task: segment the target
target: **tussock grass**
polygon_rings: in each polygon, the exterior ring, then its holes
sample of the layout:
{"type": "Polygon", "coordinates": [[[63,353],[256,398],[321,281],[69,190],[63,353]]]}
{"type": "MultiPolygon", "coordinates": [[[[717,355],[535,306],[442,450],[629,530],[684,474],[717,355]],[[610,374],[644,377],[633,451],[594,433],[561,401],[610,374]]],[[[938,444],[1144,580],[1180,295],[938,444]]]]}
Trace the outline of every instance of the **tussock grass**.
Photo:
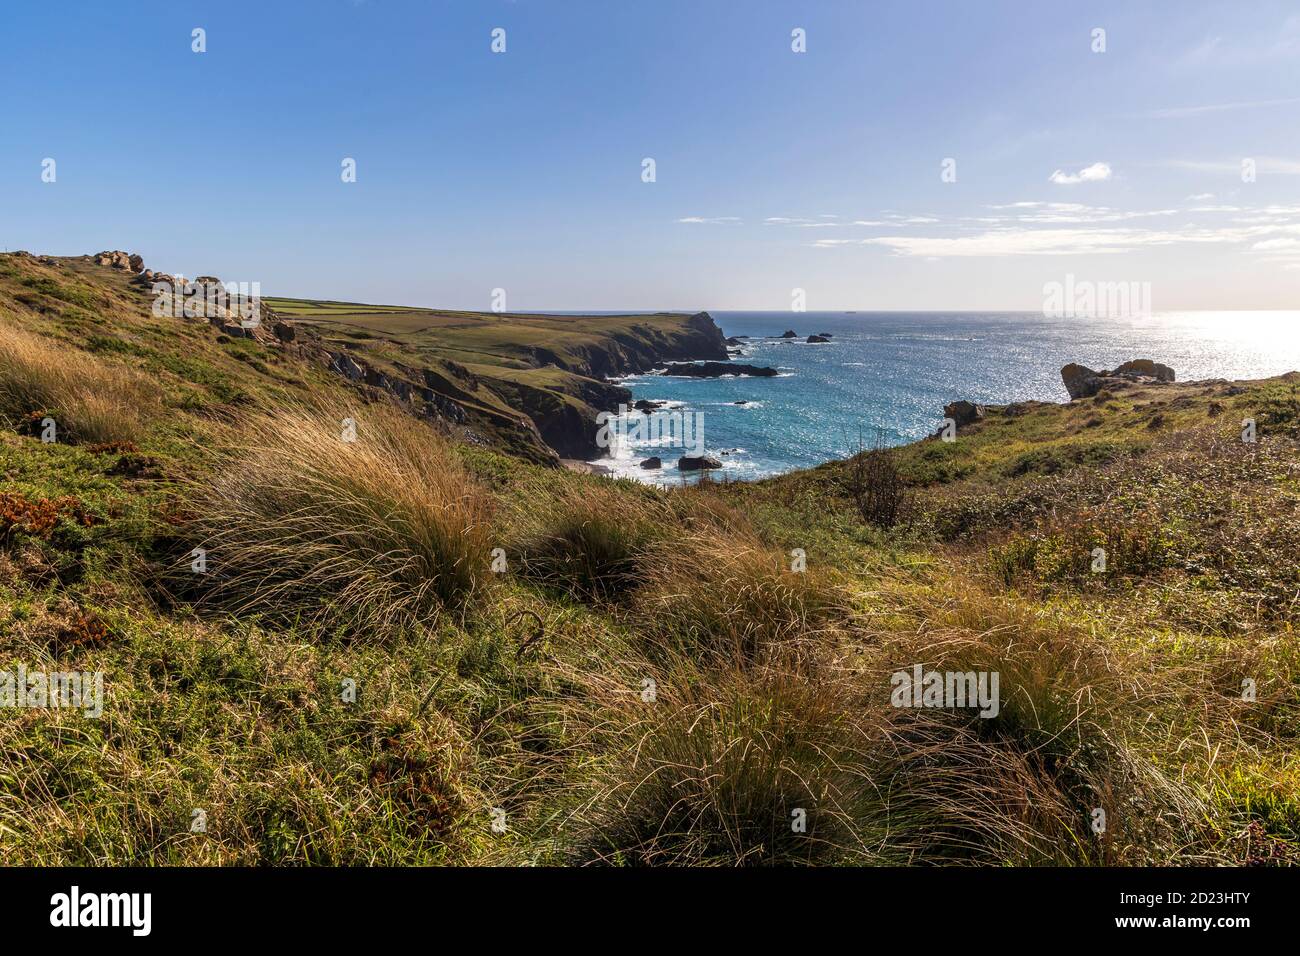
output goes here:
{"type": "Polygon", "coordinates": [[[76,442],[140,441],[148,420],[160,407],[158,390],[131,369],[109,364],[67,345],[60,345],[12,326],[0,327],[0,415],[15,430],[32,417],[53,416],[64,439],[76,442]]]}
{"type": "Polygon", "coordinates": [[[879,860],[878,803],[870,762],[873,715],[865,712],[851,684],[825,675],[819,682],[784,668],[753,669],[742,665],[703,672],[690,658],[665,647],[662,667],[646,669],[656,677],[656,700],[647,702],[637,695],[600,693],[600,720],[611,731],[599,741],[615,758],[602,764],[590,802],[575,814],[585,825],[572,850],[578,862],[629,865],[715,865],[738,866],[866,862],[879,860]]]}
{"type": "Polygon", "coordinates": [[[638,564],[650,544],[664,535],[663,512],[653,496],[612,482],[584,480],[544,488],[535,483],[521,495],[507,526],[518,529],[516,557],[524,577],[584,600],[613,600],[627,595],[639,583],[638,564]]]}
{"type": "Polygon", "coordinates": [[[684,534],[657,544],[644,561],[645,586],[633,596],[633,612],[639,625],[661,642],[691,653],[728,660],[755,660],[770,652],[798,651],[804,643],[826,636],[844,610],[843,594],[834,582],[817,570],[792,571],[792,558],[764,547],[755,537],[701,532],[684,534]]]}
{"type": "Polygon", "coordinates": [[[431,429],[379,404],[356,411],[328,406],[273,409],[253,417],[238,430],[238,437],[213,453],[211,473],[187,486],[186,505],[193,518],[185,532],[206,551],[210,576],[198,576],[202,605],[238,613],[253,612],[381,640],[434,622],[443,611],[464,612],[489,583],[492,540],[490,500],[431,429]],[[344,418],[356,418],[356,441],[341,440],[344,418]]]}
{"type": "Polygon", "coordinates": [[[1018,864],[1153,865],[1205,854],[1202,863],[1219,858],[1204,824],[1208,814],[1205,791],[1189,785],[1183,774],[1202,742],[1196,737],[1210,728],[1232,738],[1231,716],[1227,708],[1206,703],[1205,668],[1163,661],[1158,669],[1144,650],[1102,640],[1080,626],[1034,613],[1015,603],[972,588],[946,605],[917,608],[922,626],[915,633],[880,634],[874,683],[882,684],[891,672],[921,664],[925,671],[998,674],[1000,706],[995,717],[979,717],[974,710],[894,710],[893,736],[906,777],[891,775],[899,798],[929,822],[918,830],[917,854],[942,859],[998,860],[1018,864]],[[1162,763],[1163,749],[1192,752],[1171,767],[1162,763]],[[1098,809],[1105,813],[1102,832],[1092,829],[1098,809]]]}

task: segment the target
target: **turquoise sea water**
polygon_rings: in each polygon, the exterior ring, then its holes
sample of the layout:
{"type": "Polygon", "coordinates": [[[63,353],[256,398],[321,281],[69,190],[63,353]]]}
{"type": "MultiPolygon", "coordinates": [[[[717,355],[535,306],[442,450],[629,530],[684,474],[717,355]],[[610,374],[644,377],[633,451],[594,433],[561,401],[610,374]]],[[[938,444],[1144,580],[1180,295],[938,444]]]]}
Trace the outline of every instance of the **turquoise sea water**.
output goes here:
{"type": "MultiPolygon", "coordinates": [[[[781,376],[710,379],[641,375],[622,380],[638,399],[665,400],[682,413],[700,413],[705,448],[725,465],[717,477],[753,479],[842,457],[856,449],[860,432],[869,441],[880,426],[891,443],[910,442],[932,433],[941,425],[943,404],[959,398],[997,404],[1023,400],[1067,401],[1058,370],[1073,361],[1098,369],[1111,368],[1130,358],[1151,358],[1175,368],[1179,380],[1264,377],[1300,368],[1300,312],[1194,312],[1159,314],[1145,319],[1044,319],[1039,313],[715,312],[710,313],[727,336],[751,336],[734,361],[779,368],[781,376]],[[831,344],[805,344],[804,337],[821,331],[833,334],[831,344]],[[775,338],[788,328],[801,336],[793,344],[775,338]]],[[[675,464],[683,449],[640,442],[627,444],[599,463],[619,474],[664,484],[682,481],[675,464]],[[662,457],[665,468],[658,472],[642,471],[637,463],[652,454],[662,457]]]]}

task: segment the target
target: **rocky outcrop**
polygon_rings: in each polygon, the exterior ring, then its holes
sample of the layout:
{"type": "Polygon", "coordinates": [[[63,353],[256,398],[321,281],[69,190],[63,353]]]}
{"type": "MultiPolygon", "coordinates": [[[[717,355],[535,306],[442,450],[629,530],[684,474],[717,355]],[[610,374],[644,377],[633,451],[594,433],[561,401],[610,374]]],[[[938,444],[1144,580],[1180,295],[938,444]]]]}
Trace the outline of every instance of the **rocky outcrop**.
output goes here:
{"type": "Polygon", "coordinates": [[[944,418],[952,419],[958,428],[967,426],[984,417],[985,413],[985,407],[965,400],[960,400],[947,404],[944,408],[944,418]]]}
{"type": "Polygon", "coordinates": [[[1170,367],[1153,361],[1149,359],[1137,359],[1122,363],[1111,375],[1149,377],[1161,382],[1173,382],[1177,379],[1174,370],[1170,367]]]}
{"type": "Polygon", "coordinates": [[[596,419],[600,410],[613,410],[632,401],[631,391],[623,387],[592,381],[573,384],[573,391],[537,387],[516,381],[493,380],[491,388],[512,407],[526,414],[536,426],[544,442],[561,457],[588,460],[602,456],[609,451],[596,443],[599,430],[596,419]]]}
{"type": "Polygon", "coordinates": [[[640,462],[640,468],[649,470],[660,469],[662,466],[662,459],[655,455],[640,462]]]}
{"type": "Polygon", "coordinates": [[[1063,383],[1071,400],[1094,396],[1104,388],[1121,387],[1136,384],[1150,385],[1175,382],[1176,378],[1174,370],[1168,366],[1146,359],[1137,359],[1123,363],[1114,370],[1095,371],[1085,366],[1075,363],[1068,364],[1061,369],[1063,383]]]}
{"type": "Polygon", "coordinates": [[[788,329],[778,337],[784,339],[789,339],[798,338],[798,334],[792,329],[788,329]]]}
{"type": "Polygon", "coordinates": [[[1061,369],[1063,383],[1071,400],[1088,397],[1097,393],[1102,387],[1097,373],[1085,366],[1075,363],[1069,363],[1061,369]]]}
{"type": "Polygon", "coordinates": [[[808,344],[815,344],[830,343],[830,337],[821,334],[815,334],[807,337],[806,342],[808,344]]]}
{"type": "Polygon", "coordinates": [[[92,258],[97,264],[115,268],[135,274],[143,270],[143,261],[142,257],[119,250],[101,252],[92,258]]]}
{"type": "Polygon", "coordinates": [[[759,377],[772,377],[778,374],[777,369],[740,363],[707,361],[699,363],[668,363],[663,374],[671,376],[710,378],[747,375],[759,377]]]}

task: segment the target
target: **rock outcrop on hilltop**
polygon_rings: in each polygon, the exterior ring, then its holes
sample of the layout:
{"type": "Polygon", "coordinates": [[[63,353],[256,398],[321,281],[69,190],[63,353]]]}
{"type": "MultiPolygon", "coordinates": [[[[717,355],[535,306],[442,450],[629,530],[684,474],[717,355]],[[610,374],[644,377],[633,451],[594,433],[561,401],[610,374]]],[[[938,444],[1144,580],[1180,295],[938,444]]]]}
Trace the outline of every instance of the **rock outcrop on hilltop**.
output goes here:
{"type": "Polygon", "coordinates": [[[966,400],[959,400],[948,404],[944,408],[944,417],[953,420],[957,427],[962,427],[970,424],[985,416],[985,406],[976,404],[966,400]]]}
{"type": "Polygon", "coordinates": [[[1173,368],[1147,359],[1135,359],[1124,363],[1113,370],[1095,371],[1085,366],[1075,363],[1068,364],[1061,369],[1062,380],[1071,400],[1090,397],[1102,390],[1113,386],[1120,387],[1136,384],[1152,384],[1171,383],[1177,380],[1173,368]]]}
{"type": "Polygon", "coordinates": [[[119,250],[99,252],[94,258],[97,264],[104,265],[130,272],[134,274],[139,273],[143,270],[144,266],[142,257],[136,254],[132,254],[119,250]]]}

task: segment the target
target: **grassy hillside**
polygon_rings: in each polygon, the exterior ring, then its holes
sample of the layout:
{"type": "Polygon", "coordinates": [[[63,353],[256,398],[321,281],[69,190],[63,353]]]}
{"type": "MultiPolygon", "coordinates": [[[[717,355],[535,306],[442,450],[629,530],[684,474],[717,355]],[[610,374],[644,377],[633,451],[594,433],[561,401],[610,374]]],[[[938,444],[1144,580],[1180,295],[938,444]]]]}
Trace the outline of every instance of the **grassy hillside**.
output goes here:
{"type": "MultiPolygon", "coordinates": [[[[2,256],[0,280],[0,669],[103,671],[107,698],[100,719],[61,709],[0,709],[0,851],[8,862],[39,864],[581,864],[964,863],[992,864],[1294,863],[1300,860],[1300,648],[1294,630],[1300,526],[1300,403],[1292,380],[1123,387],[1068,404],[991,408],[948,443],[935,439],[762,482],[662,490],[559,470],[469,424],[422,413],[386,388],[354,383],[305,348],[148,313],[148,296],[122,272],[85,261],[2,256]],[[999,674],[1001,712],[892,706],[891,675],[915,667],[999,674]],[[907,490],[898,521],[881,528],[867,492],[896,469],[907,490]],[[41,441],[43,419],[57,421],[58,441],[41,441]],[[1256,420],[1257,442],[1240,440],[1244,418],[1256,420]]],[[[522,330],[557,321],[276,300],[329,350],[353,353],[375,370],[428,369],[507,417],[511,382],[568,397],[615,355],[632,356],[674,317],[587,321],[527,339],[522,330]],[[554,369],[533,363],[537,346],[557,354],[554,369]]]]}
{"type": "Polygon", "coordinates": [[[726,358],[721,334],[706,316],[688,317],[678,314],[571,316],[455,312],[289,299],[267,299],[276,315],[319,337],[326,351],[362,363],[372,378],[382,374],[384,387],[418,391],[426,387],[451,400],[485,431],[520,455],[530,452],[508,433],[523,411],[547,447],[565,457],[594,458],[602,452],[594,443],[596,413],[631,400],[628,391],[605,382],[606,376],[644,370],[671,358],[726,358]]]}

